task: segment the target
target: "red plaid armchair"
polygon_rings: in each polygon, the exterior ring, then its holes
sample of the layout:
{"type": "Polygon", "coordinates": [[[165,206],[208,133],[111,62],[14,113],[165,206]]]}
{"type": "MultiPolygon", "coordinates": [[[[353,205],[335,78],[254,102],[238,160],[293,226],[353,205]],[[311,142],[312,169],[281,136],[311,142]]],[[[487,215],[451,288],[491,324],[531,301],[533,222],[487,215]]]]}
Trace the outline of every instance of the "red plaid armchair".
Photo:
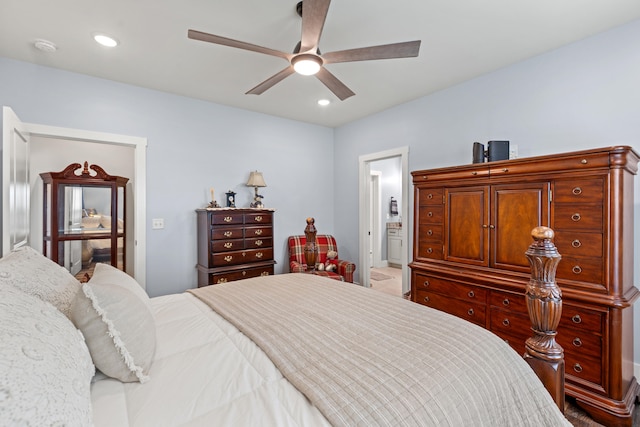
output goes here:
{"type": "MultiPolygon", "coordinates": [[[[294,273],[307,272],[307,268],[304,250],[307,238],[303,235],[297,235],[288,237],[289,258],[290,264],[290,272],[294,273]]],[[[328,271],[316,271],[315,274],[353,283],[353,274],[356,268],[355,264],[351,262],[342,260],[337,256],[335,260],[337,265],[336,270],[332,272],[328,271]]],[[[338,252],[336,240],[332,235],[316,235],[316,242],[318,253],[316,262],[324,264],[327,260],[327,251],[333,251],[338,252]]]]}

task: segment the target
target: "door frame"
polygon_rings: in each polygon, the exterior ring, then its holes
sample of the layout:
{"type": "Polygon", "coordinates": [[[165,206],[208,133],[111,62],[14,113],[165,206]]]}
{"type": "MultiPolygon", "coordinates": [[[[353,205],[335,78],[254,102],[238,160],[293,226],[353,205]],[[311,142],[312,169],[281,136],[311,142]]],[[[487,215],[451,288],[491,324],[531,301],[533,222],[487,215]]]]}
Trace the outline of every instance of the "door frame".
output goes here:
{"type": "Polygon", "coordinates": [[[146,156],[147,138],[75,129],[28,123],[24,123],[25,129],[33,136],[92,143],[126,146],[134,149],[134,169],[133,198],[135,204],[133,221],[134,237],[133,243],[134,247],[134,279],[146,290],[146,165],[146,156]]]}
{"type": "Polygon", "coordinates": [[[382,266],[381,241],[380,229],[381,227],[381,191],[380,180],[382,173],[379,171],[370,170],[370,177],[371,182],[370,191],[370,203],[372,215],[370,215],[370,225],[369,229],[370,237],[370,243],[369,251],[371,255],[370,259],[372,268],[377,268],[382,266]]]}
{"type": "Polygon", "coordinates": [[[402,268],[402,289],[405,294],[409,289],[409,272],[408,268],[409,250],[410,245],[406,244],[410,237],[408,224],[409,216],[409,168],[408,163],[409,147],[405,146],[384,151],[359,156],[359,250],[360,280],[362,286],[370,287],[370,266],[369,258],[370,246],[368,233],[371,219],[370,205],[371,183],[371,162],[400,156],[401,162],[402,192],[402,199],[400,211],[404,229],[403,238],[403,247],[401,252],[402,268]]]}

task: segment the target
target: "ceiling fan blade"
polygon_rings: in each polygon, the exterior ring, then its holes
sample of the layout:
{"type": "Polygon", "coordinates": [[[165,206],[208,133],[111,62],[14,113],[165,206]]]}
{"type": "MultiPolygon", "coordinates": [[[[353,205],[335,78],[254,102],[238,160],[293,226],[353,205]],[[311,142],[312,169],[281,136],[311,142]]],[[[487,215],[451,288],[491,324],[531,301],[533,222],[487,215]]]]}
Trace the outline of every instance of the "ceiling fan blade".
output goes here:
{"type": "Polygon", "coordinates": [[[302,23],[301,44],[300,53],[312,50],[314,54],[317,49],[331,0],[303,0],[302,5],[302,23]]]}
{"type": "Polygon", "coordinates": [[[325,68],[323,66],[315,76],[328,88],[342,101],[356,94],[352,91],[332,74],[325,68]]]}
{"type": "Polygon", "coordinates": [[[259,95],[261,94],[281,81],[285,78],[294,73],[294,70],[292,66],[289,66],[284,69],[269,78],[256,86],[247,92],[245,94],[252,94],[259,95]]]}
{"type": "Polygon", "coordinates": [[[360,48],[331,52],[322,55],[323,63],[334,63],[373,60],[412,57],[418,57],[421,40],[413,41],[360,48]]]}
{"type": "Polygon", "coordinates": [[[188,32],[188,38],[212,43],[246,50],[264,54],[283,58],[289,61],[293,55],[288,53],[260,46],[224,37],[189,29],[188,32]]]}

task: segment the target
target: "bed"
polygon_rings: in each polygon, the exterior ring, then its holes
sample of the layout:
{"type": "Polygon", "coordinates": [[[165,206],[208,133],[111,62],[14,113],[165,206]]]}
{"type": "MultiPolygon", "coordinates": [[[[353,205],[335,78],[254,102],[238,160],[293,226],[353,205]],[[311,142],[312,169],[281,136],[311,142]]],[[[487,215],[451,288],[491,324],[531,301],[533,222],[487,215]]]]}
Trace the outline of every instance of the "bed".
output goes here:
{"type": "Polygon", "coordinates": [[[492,333],[463,320],[398,297],[309,274],[294,273],[248,279],[150,299],[134,279],[108,264],[98,264],[90,281],[81,285],[67,271],[27,246],[0,258],[0,419],[0,424],[128,426],[339,426],[570,426],[536,374],[518,353],[492,333]]]}

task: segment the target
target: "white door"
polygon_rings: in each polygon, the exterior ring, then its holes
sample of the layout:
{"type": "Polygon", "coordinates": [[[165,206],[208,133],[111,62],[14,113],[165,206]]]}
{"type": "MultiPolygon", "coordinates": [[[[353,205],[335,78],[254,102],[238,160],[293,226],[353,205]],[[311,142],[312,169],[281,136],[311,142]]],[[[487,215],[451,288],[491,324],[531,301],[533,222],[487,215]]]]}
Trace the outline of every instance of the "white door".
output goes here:
{"type": "Polygon", "coordinates": [[[29,244],[30,193],[29,178],[29,135],[23,124],[10,107],[3,107],[2,173],[2,256],[16,248],[29,244]]]}

